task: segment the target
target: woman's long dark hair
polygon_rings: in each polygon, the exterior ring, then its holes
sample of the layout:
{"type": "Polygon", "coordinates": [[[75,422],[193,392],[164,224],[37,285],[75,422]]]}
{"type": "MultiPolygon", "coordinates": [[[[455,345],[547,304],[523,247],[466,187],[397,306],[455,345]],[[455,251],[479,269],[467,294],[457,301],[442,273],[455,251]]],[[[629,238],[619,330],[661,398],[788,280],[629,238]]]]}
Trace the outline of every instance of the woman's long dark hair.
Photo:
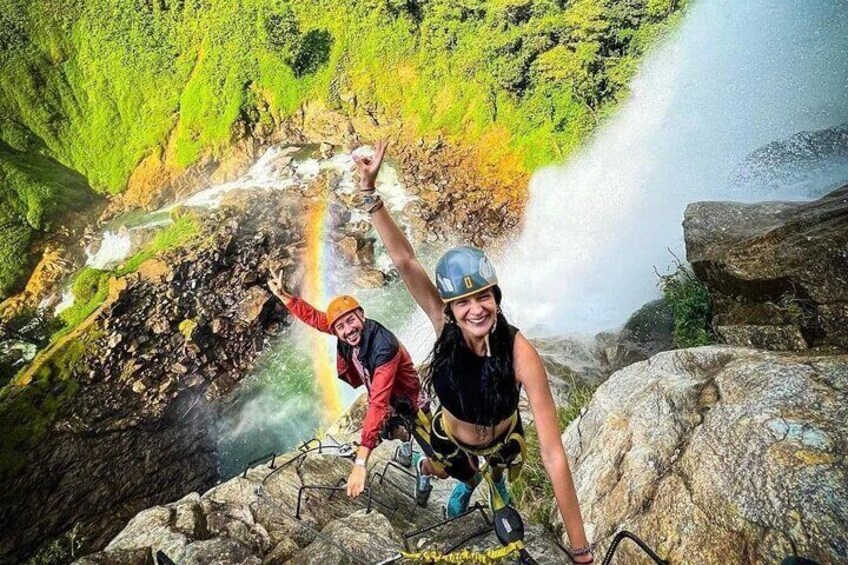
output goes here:
{"type": "MultiPolygon", "coordinates": [[[[517,395],[513,358],[512,342],[509,325],[505,317],[498,307],[496,327],[489,337],[489,348],[491,356],[484,359],[482,375],[467,375],[457,374],[457,356],[463,348],[468,349],[461,330],[457,324],[449,305],[445,306],[446,323],[436,341],[422,380],[425,387],[434,395],[435,383],[448,386],[454,395],[459,394],[459,379],[479,378],[480,402],[475,403],[478,409],[474,423],[486,427],[494,421],[499,407],[508,402],[512,403],[517,395]]],[[[496,285],[492,289],[496,302],[500,306],[502,296],[500,288],[496,285]]]]}

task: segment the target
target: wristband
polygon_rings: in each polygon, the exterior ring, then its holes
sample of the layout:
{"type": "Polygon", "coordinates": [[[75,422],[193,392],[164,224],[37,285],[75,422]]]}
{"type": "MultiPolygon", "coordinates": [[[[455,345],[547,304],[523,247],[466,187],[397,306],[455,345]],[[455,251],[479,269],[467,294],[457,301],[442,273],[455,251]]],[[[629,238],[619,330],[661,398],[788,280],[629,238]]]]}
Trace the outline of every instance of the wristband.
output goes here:
{"type": "Polygon", "coordinates": [[[354,462],[354,466],[359,466],[365,468],[367,463],[366,460],[360,457],[357,457],[354,462]]]}
{"type": "Polygon", "coordinates": [[[572,556],[582,556],[589,555],[593,553],[593,549],[591,544],[583,547],[571,548],[570,552],[572,556]]]}
{"type": "Polygon", "coordinates": [[[367,213],[372,214],[384,207],[384,202],[380,201],[373,206],[367,210],[366,211],[367,213]]]}

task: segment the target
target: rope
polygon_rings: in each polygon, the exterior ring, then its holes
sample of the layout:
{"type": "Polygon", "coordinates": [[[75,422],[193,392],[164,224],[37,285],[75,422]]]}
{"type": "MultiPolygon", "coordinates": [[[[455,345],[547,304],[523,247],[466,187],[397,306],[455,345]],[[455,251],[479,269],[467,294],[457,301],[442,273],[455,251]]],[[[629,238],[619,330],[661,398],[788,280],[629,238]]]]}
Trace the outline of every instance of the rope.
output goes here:
{"type": "Polygon", "coordinates": [[[432,550],[428,550],[414,553],[404,552],[400,554],[406,559],[421,563],[432,564],[456,564],[473,563],[481,565],[494,565],[520,551],[524,546],[522,542],[518,541],[500,548],[495,548],[479,552],[468,549],[452,552],[447,554],[432,550]]]}

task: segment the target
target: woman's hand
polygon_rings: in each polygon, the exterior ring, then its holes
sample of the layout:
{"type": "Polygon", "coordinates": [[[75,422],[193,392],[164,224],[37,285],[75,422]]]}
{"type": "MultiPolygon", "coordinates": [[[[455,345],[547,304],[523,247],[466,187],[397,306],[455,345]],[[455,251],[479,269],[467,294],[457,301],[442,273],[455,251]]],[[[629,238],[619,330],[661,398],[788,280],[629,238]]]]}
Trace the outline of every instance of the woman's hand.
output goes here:
{"type": "Polygon", "coordinates": [[[373,156],[363,156],[352,153],[352,158],[356,165],[356,169],[360,176],[360,185],[363,190],[371,190],[375,188],[376,179],[378,175],[385,153],[388,143],[383,140],[379,140],[375,145],[375,150],[373,156]]]}
{"type": "Polygon", "coordinates": [[[293,296],[284,289],[283,272],[281,269],[276,276],[271,277],[268,281],[268,286],[272,293],[276,296],[287,306],[293,296]]]}

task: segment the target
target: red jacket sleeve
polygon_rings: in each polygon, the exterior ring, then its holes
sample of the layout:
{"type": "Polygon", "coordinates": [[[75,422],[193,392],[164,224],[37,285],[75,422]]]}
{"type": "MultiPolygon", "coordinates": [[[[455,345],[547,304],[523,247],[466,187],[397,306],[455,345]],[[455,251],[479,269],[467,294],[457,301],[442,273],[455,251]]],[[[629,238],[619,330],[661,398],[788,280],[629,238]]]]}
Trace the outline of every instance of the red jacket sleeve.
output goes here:
{"type": "Polygon", "coordinates": [[[286,306],[291,313],[301,321],[322,332],[330,334],[333,333],[328,323],[327,315],[323,312],[318,310],[299,297],[292,297],[286,306]]]}
{"type": "Polygon", "coordinates": [[[373,449],[380,443],[380,431],[389,413],[391,395],[401,358],[400,350],[396,355],[389,361],[377,367],[374,371],[371,385],[369,402],[363,425],[360,445],[373,449]]]}

